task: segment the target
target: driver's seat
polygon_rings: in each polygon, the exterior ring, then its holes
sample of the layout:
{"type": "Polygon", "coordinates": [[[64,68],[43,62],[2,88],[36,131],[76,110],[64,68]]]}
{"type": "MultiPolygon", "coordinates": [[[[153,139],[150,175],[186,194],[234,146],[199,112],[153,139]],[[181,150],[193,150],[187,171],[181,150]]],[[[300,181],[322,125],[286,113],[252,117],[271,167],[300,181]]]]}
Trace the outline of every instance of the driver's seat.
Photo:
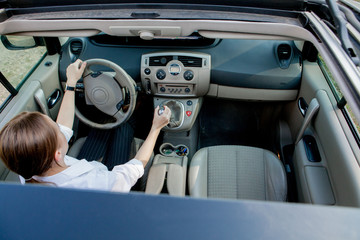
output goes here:
{"type": "MultiPolygon", "coordinates": [[[[144,173],[144,175],[139,179],[138,184],[134,186],[132,190],[146,191],[145,190],[146,184],[149,172],[150,167],[151,167],[154,156],[154,153],[152,153],[151,157],[148,163],[145,168],[144,173]]],[[[81,150],[84,145],[87,138],[88,137],[83,137],[76,140],[69,150],[67,154],[68,155],[72,157],[77,158],[81,150]]],[[[135,156],[139,149],[142,145],[144,141],[144,140],[137,138],[133,138],[130,149],[130,156],[129,160],[133,158],[135,156]]],[[[101,159],[94,159],[101,162],[103,160],[101,159]]]]}
{"type": "Polygon", "coordinates": [[[75,158],[78,156],[87,138],[88,137],[84,137],[77,139],[73,144],[69,150],[67,154],[68,155],[75,158]]]}
{"type": "Polygon", "coordinates": [[[270,200],[273,201],[285,201],[287,194],[287,186],[285,170],[281,161],[272,152],[260,148],[241,146],[215,146],[211,147],[203,148],[196,152],[190,163],[189,176],[189,191],[191,196],[196,197],[228,198],[235,199],[270,200]]]}

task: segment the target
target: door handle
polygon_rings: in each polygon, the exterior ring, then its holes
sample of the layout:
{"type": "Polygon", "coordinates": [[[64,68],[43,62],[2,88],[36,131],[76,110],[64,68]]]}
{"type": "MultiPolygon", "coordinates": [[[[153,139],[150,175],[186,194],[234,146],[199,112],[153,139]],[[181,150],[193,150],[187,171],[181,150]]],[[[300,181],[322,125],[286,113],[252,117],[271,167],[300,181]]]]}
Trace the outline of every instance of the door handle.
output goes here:
{"type": "Polygon", "coordinates": [[[61,93],[62,92],[58,89],[56,89],[47,100],[47,104],[49,109],[52,109],[60,99],[61,93]]]}
{"type": "Polygon", "coordinates": [[[308,109],[308,105],[304,98],[302,97],[300,97],[298,101],[298,106],[301,113],[301,114],[305,117],[307,109],[308,109]]]}
{"type": "Polygon", "coordinates": [[[295,143],[295,146],[301,139],[306,129],[319,110],[319,104],[316,98],[313,98],[310,103],[305,115],[302,125],[298,133],[295,143]]]}
{"type": "Polygon", "coordinates": [[[51,117],[48,106],[46,105],[46,101],[44,93],[42,89],[41,88],[37,90],[34,95],[35,102],[37,103],[40,108],[42,112],[43,113],[50,117],[51,117]]]}

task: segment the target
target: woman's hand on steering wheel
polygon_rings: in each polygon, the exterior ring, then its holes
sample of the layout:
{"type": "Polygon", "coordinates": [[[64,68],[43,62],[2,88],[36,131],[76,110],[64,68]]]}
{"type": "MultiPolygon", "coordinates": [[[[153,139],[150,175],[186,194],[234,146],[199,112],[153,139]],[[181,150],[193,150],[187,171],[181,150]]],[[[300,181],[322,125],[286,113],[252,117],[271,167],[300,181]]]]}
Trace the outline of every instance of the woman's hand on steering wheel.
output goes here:
{"type": "Polygon", "coordinates": [[[81,78],[86,66],[86,63],[79,59],[76,60],[76,61],[68,66],[66,71],[67,81],[68,82],[66,82],[68,86],[75,87],[76,84],[79,79],[81,78]]]}

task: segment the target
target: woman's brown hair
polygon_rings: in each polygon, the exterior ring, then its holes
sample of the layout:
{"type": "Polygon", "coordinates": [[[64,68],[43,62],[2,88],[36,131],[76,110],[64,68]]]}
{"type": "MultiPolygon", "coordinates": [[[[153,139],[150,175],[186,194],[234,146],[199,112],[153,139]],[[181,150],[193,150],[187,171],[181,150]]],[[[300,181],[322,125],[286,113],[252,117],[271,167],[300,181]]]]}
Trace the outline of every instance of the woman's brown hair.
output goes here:
{"type": "Polygon", "coordinates": [[[59,145],[59,141],[56,129],[52,126],[46,116],[37,112],[23,112],[18,115],[8,122],[0,132],[0,157],[8,168],[26,179],[30,179],[33,175],[41,175],[46,172],[50,168],[53,161],[55,153],[59,145]]]}

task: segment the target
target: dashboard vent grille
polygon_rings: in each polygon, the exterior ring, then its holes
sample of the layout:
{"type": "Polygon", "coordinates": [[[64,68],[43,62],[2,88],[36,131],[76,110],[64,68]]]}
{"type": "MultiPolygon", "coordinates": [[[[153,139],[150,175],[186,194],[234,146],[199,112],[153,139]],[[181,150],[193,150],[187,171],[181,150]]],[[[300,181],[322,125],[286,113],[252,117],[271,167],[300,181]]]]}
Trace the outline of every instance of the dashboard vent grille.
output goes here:
{"type": "Polygon", "coordinates": [[[155,57],[150,57],[149,62],[149,66],[166,66],[166,65],[169,61],[173,60],[173,56],[157,56],[155,57]]]}
{"type": "Polygon", "coordinates": [[[290,66],[292,58],[292,49],[290,45],[286,43],[282,44],[280,44],[277,48],[277,59],[279,63],[280,68],[285,69],[286,69],[290,66]]]}
{"type": "Polygon", "coordinates": [[[279,59],[282,60],[288,60],[291,56],[291,46],[287,44],[280,44],[278,47],[277,51],[279,59]]]}
{"type": "Polygon", "coordinates": [[[202,58],[195,57],[183,56],[178,56],[178,60],[183,63],[184,66],[187,67],[202,67],[202,58]]]}
{"type": "Polygon", "coordinates": [[[71,53],[73,53],[75,55],[80,55],[81,51],[82,53],[83,43],[80,41],[72,41],[70,44],[70,49],[71,53]]]}

